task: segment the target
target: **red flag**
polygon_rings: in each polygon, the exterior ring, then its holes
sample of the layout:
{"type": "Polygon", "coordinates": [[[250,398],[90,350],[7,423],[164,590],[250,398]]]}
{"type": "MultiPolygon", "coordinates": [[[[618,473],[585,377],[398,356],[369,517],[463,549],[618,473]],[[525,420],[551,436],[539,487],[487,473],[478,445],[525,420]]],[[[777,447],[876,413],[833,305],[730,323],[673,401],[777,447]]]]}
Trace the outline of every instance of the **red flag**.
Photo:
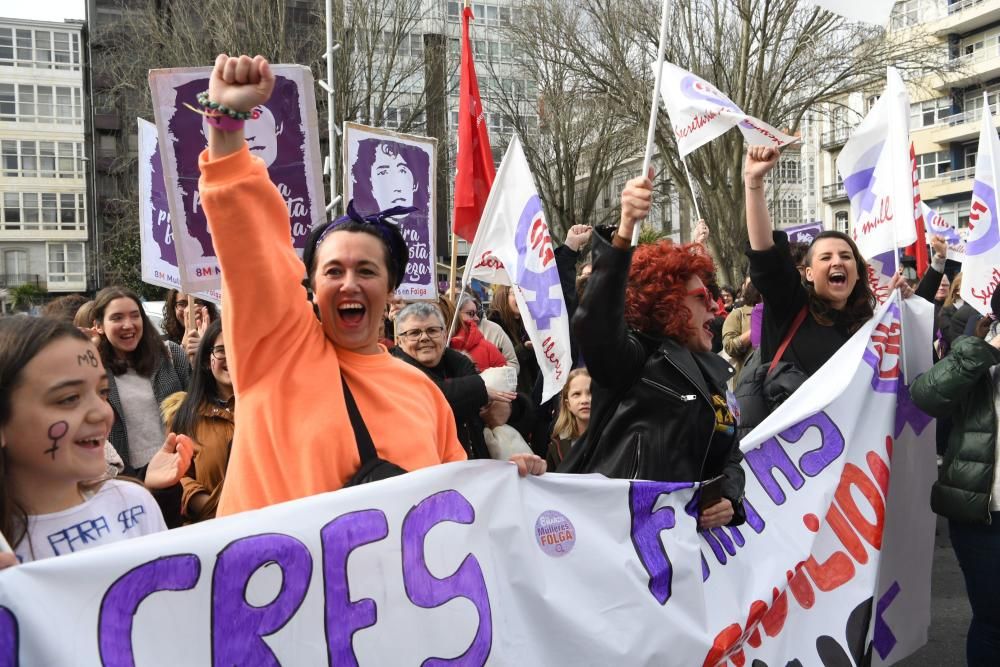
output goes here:
{"type": "Polygon", "coordinates": [[[495,168],[478,86],[469,33],[469,22],[473,16],[472,8],[466,6],[463,13],[462,45],[460,71],[460,96],[459,105],[457,167],[454,191],[454,215],[453,232],[471,243],[475,236],[485,204],[495,177],[495,168]]]}
{"type": "Polygon", "coordinates": [[[919,179],[915,151],[911,142],[910,154],[912,174],[913,192],[914,218],[917,239],[915,243],[905,249],[905,255],[916,258],[916,268],[918,278],[922,278],[929,266],[928,248],[925,236],[925,225],[919,191],[919,179]]]}

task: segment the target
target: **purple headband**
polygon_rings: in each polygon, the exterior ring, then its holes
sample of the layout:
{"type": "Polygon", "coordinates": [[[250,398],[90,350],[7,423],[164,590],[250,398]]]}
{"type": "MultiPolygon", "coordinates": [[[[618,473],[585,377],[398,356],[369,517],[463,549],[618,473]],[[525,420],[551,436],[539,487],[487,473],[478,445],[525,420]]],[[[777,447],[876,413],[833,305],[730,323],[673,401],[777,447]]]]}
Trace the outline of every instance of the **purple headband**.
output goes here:
{"type": "Polygon", "coordinates": [[[417,211],[418,207],[410,206],[397,206],[384,210],[372,215],[364,216],[360,215],[354,207],[354,199],[348,203],[346,215],[340,217],[331,222],[318,238],[314,247],[318,248],[328,235],[338,227],[349,222],[371,225],[379,232],[390,252],[394,254],[393,238],[388,229],[388,225],[393,224],[388,219],[396,216],[405,215],[417,211]]]}

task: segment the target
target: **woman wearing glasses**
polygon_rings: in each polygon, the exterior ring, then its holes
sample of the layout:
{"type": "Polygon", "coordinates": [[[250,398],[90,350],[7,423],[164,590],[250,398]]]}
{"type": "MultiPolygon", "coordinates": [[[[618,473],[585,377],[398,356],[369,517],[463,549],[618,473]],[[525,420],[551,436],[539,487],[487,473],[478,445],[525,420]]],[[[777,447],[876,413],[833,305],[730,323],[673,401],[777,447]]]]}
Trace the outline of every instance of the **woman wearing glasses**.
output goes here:
{"type": "Polygon", "coordinates": [[[611,234],[595,234],[593,270],[572,324],[591,378],[592,412],[587,431],[560,466],[559,472],[587,473],[598,472],[610,477],[662,481],[700,481],[722,476],[722,498],[701,509],[699,524],[703,529],[744,522],[742,503],[744,480],[734,421],[727,399],[726,383],[734,371],[727,362],[711,352],[716,304],[706,286],[714,270],[712,261],[700,244],[677,245],[665,240],[631,249],[633,227],[649,213],[652,200],[652,171],[650,177],[629,180],[621,196],[622,210],[619,228],[611,234]]]}
{"type": "Polygon", "coordinates": [[[232,381],[228,368],[221,323],[218,319],[209,324],[196,351],[192,375],[187,392],[179,392],[170,396],[162,403],[161,408],[168,430],[176,434],[189,436],[194,441],[194,452],[191,469],[180,480],[182,487],[181,515],[191,523],[214,518],[222,491],[233,438],[235,401],[232,381]]]}
{"type": "Polygon", "coordinates": [[[509,419],[510,403],[518,397],[515,392],[498,391],[488,388],[469,357],[447,346],[445,318],[436,305],[425,303],[412,303],[403,308],[397,316],[397,345],[392,351],[393,355],[421,371],[440,388],[453,413],[459,439],[469,458],[490,458],[483,432],[484,424],[480,412],[489,409],[506,412],[509,419]]]}
{"type": "MultiPolygon", "coordinates": [[[[407,471],[467,457],[456,437],[454,418],[442,394],[423,373],[389,355],[377,341],[387,301],[404,276],[409,254],[398,228],[381,216],[362,218],[349,206],[349,216],[313,228],[300,262],[290,242],[288,208],[261,161],[250,156],[241,122],[228,117],[209,123],[208,149],[201,157],[200,191],[223,276],[225,353],[240,406],[240,418],[217,514],[221,516],[337,489],[352,481],[362,466],[345,401],[345,387],[353,397],[379,457],[407,471]],[[308,304],[305,286],[312,290],[316,311],[308,304]],[[261,317],[260,303],[268,303],[269,317],[261,317]]],[[[208,100],[236,112],[247,112],[269,100],[276,81],[265,58],[218,56],[210,79],[208,100]]],[[[544,469],[544,461],[521,461],[520,472],[544,469]]]]}

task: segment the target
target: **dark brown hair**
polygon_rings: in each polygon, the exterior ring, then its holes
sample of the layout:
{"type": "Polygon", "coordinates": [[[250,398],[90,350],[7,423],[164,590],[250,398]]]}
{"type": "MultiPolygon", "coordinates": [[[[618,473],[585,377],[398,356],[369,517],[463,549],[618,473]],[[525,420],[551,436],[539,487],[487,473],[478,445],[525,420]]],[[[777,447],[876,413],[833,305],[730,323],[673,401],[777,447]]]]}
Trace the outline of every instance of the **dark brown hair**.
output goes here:
{"type": "Polygon", "coordinates": [[[80,307],[87,303],[88,299],[84,296],[77,294],[69,294],[57,298],[47,304],[43,307],[41,312],[43,316],[61,320],[67,322],[72,323],[80,307]]]}
{"type": "MultiPolygon", "coordinates": [[[[72,325],[61,320],[47,317],[36,318],[24,316],[0,317],[0,429],[11,419],[11,397],[21,382],[23,369],[47,346],[60,339],[66,337],[89,341],[86,335],[72,325]]],[[[0,452],[0,533],[6,536],[12,546],[16,546],[25,536],[27,524],[27,514],[11,495],[6,478],[7,471],[6,448],[0,452]]]]}
{"type": "Polygon", "coordinates": [[[102,327],[107,307],[115,300],[122,298],[130,299],[137,305],[143,324],[143,329],[139,345],[124,358],[119,357],[106,335],[102,335],[98,348],[105,366],[109,373],[117,376],[126,373],[130,366],[142,377],[151,377],[158,367],[165,353],[163,341],[143,309],[141,300],[135,292],[123,287],[112,286],[102,289],[95,297],[92,314],[93,319],[102,327]]]}
{"type": "MultiPolygon", "coordinates": [[[[876,300],[868,280],[868,266],[852,238],[844,233],[833,230],[824,230],[811,243],[803,261],[806,266],[810,266],[816,243],[824,239],[833,239],[845,241],[849,246],[856,264],[858,280],[848,298],[843,312],[846,317],[846,325],[852,334],[873,317],[876,304],[876,300]]],[[[834,309],[829,302],[816,294],[812,282],[804,281],[808,294],[810,311],[816,321],[827,326],[832,325],[834,309]]]]}
{"type": "MultiPolygon", "coordinates": [[[[178,298],[182,293],[172,288],[167,294],[162,311],[162,326],[166,339],[182,345],[186,326],[178,320],[175,309],[178,298]]],[[[216,307],[213,303],[187,295],[190,307],[192,298],[196,306],[203,306],[207,309],[210,321],[218,320],[218,312],[216,307]]]]}

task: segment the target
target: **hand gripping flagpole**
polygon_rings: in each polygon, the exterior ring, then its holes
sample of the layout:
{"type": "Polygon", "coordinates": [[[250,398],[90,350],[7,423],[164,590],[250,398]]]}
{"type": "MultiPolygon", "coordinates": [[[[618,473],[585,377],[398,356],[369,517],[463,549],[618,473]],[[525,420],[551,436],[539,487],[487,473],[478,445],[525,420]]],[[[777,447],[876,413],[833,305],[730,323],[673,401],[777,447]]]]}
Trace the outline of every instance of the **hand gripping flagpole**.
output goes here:
{"type": "MultiPolygon", "coordinates": [[[[644,177],[648,174],[655,140],[655,132],[660,102],[660,91],[664,58],[668,15],[669,11],[669,0],[662,0],[661,23],[660,28],[657,60],[655,70],[655,79],[645,151],[641,175],[644,177]]],[[[632,239],[632,246],[635,247],[638,243],[642,225],[636,224],[633,230],[632,239]]]]}

